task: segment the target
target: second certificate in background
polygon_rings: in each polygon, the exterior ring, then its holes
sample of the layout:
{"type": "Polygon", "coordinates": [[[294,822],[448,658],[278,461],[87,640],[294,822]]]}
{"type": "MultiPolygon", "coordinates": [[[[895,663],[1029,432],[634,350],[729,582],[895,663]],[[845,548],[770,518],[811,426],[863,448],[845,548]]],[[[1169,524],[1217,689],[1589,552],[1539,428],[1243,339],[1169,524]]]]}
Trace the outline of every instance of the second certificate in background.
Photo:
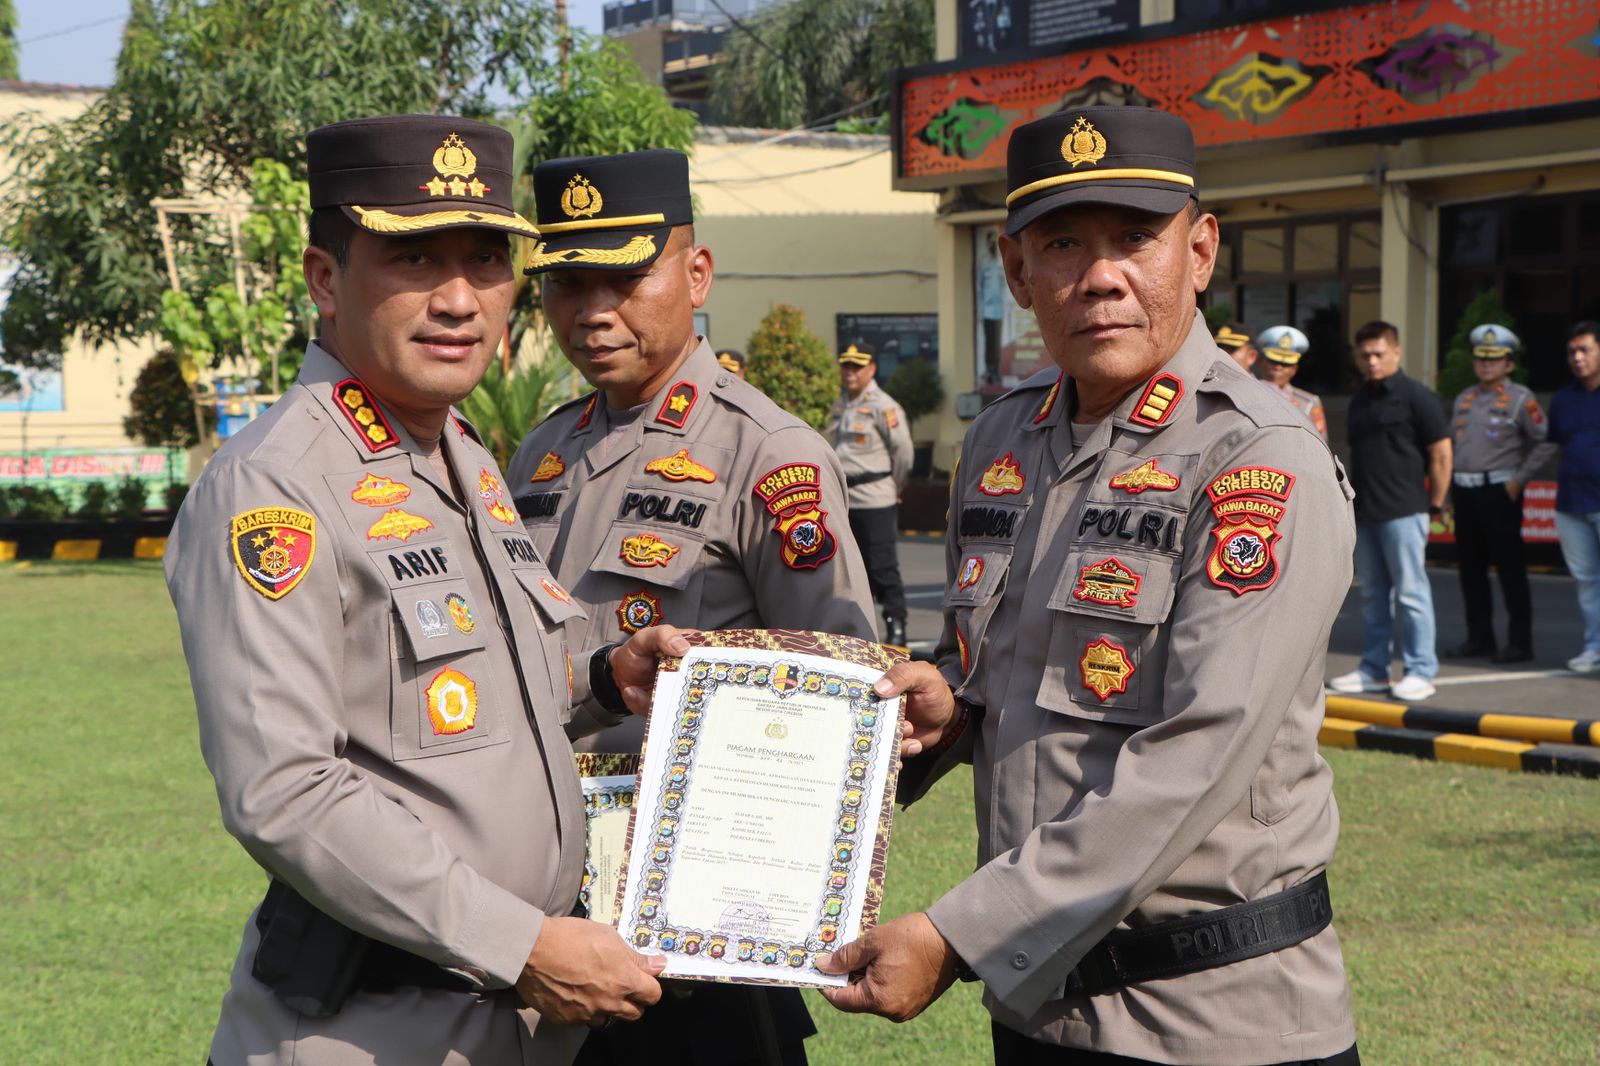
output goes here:
{"type": "Polygon", "coordinates": [[[618,927],[634,946],[667,955],[667,975],[832,986],[845,980],[816,972],[816,960],[872,926],[880,903],[898,751],[900,700],[879,701],[870,688],[894,660],[880,646],[849,638],[780,631],[735,631],[704,635],[708,644],[664,664],[658,676],[647,734],[618,927]]]}

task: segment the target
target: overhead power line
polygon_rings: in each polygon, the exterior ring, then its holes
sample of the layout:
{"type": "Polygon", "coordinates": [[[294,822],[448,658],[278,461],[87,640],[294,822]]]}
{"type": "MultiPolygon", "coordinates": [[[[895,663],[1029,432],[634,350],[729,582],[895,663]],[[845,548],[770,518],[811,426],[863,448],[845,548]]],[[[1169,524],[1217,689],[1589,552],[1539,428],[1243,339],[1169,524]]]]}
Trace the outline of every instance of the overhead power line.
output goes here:
{"type": "Polygon", "coordinates": [[[115,22],[126,21],[129,15],[125,14],[120,14],[102,18],[97,20],[82,23],[30,37],[18,41],[19,46],[23,46],[52,38],[64,36],[84,30],[115,22]]]}

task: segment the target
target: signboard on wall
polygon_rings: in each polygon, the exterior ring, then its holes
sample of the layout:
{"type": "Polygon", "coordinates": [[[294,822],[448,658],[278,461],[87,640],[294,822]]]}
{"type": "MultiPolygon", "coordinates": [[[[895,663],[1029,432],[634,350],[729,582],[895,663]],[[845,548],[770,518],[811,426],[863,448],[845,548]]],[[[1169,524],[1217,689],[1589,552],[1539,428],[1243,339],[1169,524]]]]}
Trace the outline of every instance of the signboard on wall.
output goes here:
{"type": "Polygon", "coordinates": [[[0,485],[26,484],[52,488],[76,508],[84,485],[97,480],[112,488],[129,476],[144,481],[148,508],[164,507],[164,496],[168,483],[186,481],[187,455],[181,451],[170,453],[161,449],[125,448],[121,449],[41,449],[27,451],[0,451],[0,485]]]}
{"type": "Polygon", "coordinates": [[[907,359],[920,358],[938,364],[938,314],[902,313],[870,314],[836,314],[836,351],[852,344],[872,350],[879,364],[875,379],[881,384],[907,359]]]}
{"type": "Polygon", "coordinates": [[[1065,44],[1085,38],[1126,31],[1139,25],[1139,0],[965,0],[958,4],[959,30],[959,55],[966,57],[998,54],[1023,48],[1065,44]]]}
{"type": "Polygon", "coordinates": [[[1529,111],[1556,108],[1600,113],[1600,57],[1593,4],[1575,0],[1521,5],[1511,18],[1502,0],[1457,0],[1453,3],[1391,0],[1273,18],[1172,36],[1123,41],[1008,62],[989,60],[982,49],[903,77],[897,86],[896,188],[940,188],[1003,174],[1008,136],[1016,126],[1042,115],[1093,104],[1124,103],[1158,107],[1184,118],[1202,147],[1335,135],[1367,140],[1391,139],[1402,127],[1440,129],[1442,124],[1516,125],[1529,111]]]}
{"type": "MultiPolygon", "coordinates": [[[[1557,483],[1553,481],[1530,481],[1524,485],[1522,503],[1523,507],[1521,533],[1523,541],[1530,544],[1543,543],[1554,544],[1558,542],[1555,517],[1555,506],[1557,483]]],[[[1451,544],[1455,543],[1453,515],[1447,511],[1443,521],[1435,520],[1430,523],[1429,542],[1437,544],[1451,544]]]]}

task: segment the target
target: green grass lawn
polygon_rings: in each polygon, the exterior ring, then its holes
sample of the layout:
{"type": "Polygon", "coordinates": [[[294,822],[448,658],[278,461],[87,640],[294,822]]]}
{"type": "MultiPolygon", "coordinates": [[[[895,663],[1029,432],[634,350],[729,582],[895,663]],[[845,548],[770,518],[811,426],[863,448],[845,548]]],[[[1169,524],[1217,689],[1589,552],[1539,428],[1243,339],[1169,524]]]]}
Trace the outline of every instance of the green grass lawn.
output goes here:
{"type": "MultiPolygon", "coordinates": [[[[201,1063],[245,915],[264,887],[261,875],[220,828],[211,781],[199,757],[193,711],[173,615],[157,564],[0,564],[0,645],[7,655],[0,754],[0,1064],[201,1063]]],[[[1337,919],[1350,969],[1364,1060],[1373,1064],[1595,1063],[1600,1047],[1600,782],[1506,773],[1355,751],[1327,751],[1337,775],[1345,831],[1332,875],[1337,919]]],[[[813,996],[820,1035],[809,1044],[814,1065],[987,1062],[987,1023],[974,987],[960,987],[908,1026],[837,1014],[813,996]]],[[[970,869],[975,845],[965,776],[944,781],[927,800],[897,817],[886,914],[922,907],[970,869]]]]}

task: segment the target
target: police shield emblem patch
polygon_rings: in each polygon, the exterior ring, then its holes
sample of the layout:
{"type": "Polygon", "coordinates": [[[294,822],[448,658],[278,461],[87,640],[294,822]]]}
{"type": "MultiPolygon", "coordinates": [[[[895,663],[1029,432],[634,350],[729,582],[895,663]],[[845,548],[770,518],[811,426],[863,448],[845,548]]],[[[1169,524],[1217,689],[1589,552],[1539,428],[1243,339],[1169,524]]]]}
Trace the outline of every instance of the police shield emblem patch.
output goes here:
{"type": "Polygon", "coordinates": [[[315,549],[315,518],[306,512],[284,507],[256,508],[234,516],[230,523],[233,555],[240,573],[251,587],[270,600],[280,600],[303,580],[313,560],[315,549]]]}
{"type": "Polygon", "coordinates": [[[1221,519],[1212,531],[1217,543],[1207,563],[1207,574],[1212,583],[1229,590],[1237,596],[1270,587],[1277,579],[1279,570],[1273,546],[1280,534],[1273,523],[1244,514],[1221,519]]]}

